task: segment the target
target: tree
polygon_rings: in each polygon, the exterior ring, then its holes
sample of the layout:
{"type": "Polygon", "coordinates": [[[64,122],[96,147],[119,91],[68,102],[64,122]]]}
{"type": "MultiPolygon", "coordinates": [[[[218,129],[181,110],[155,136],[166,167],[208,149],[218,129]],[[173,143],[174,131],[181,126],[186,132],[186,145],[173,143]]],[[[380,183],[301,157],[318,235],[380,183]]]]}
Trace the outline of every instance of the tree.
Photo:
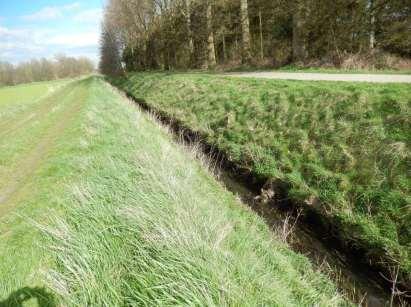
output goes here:
{"type": "Polygon", "coordinates": [[[371,51],[373,51],[375,46],[375,19],[374,4],[374,0],[369,0],[368,6],[369,8],[370,24],[369,43],[369,47],[371,51]]]}
{"type": "Polygon", "coordinates": [[[5,62],[1,62],[0,60],[0,84],[3,85],[13,85],[14,83],[14,78],[13,76],[15,68],[14,67],[11,63],[5,62]]]}
{"type": "Polygon", "coordinates": [[[106,44],[112,44],[114,61],[118,67],[123,62],[127,70],[168,69],[212,68],[218,64],[231,65],[250,64],[254,58],[260,58],[262,63],[270,63],[277,66],[292,63],[314,62],[340,65],[344,59],[354,54],[378,56],[381,52],[393,52],[406,56],[411,56],[411,37],[408,33],[411,10],[411,2],[399,0],[232,0],[109,0],[105,10],[104,21],[111,33],[106,38],[106,44]],[[115,41],[109,42],[109,36],[113,37],[115,41]]]}
{"type": "Polygon", "coordinates": [[[293,51],[293,58],[295,62],[303,62],[306,58],[307,54],[306,53],[306,49],[305,32],[306,30],[304,26],[304,17],[305,9],[304,0],[295,0],[295,4],[293,16],[293,35],[292,39],[293,51]]]}
{"type": "Polygon", "coordinates": [[[241,16],[242,38],[242,53],[243,51],[242,57],[243,63],[249,64],[251,61],[252,56],[251,55],[251,48],[250,29],[249,24],[248,5],[248,1],[246,0],[240,0],[241,2],[241,16]]]}
{"type": "Polygon", "coordinates": [[[206,14],[207,26],[207,57],[208,55],[206,66],[208,68],[212,68],[216,66],[216,59],[214,41],[213,25],[212,12],[212,0],[207,0],[206,14]]]}
{"type": "Polygon", "coordinates": [[[15,66],[7,62],[0,62],[0,85],[12,85],[30,82],[52,80],[59,78],[63,78],[74,77],[86,74],[89,74],[94,71],[94,64],[88,58],[82,57],[78,58],[68,57],[62,54],[50,60],[45,58],[39,60],[35,59],[15,65],[15,66]]]}
{"type": "Polygon", "coordinates": [[[121,56],[120,51],[118,37],[117,39],[116,34],[108,24],[103,24],[102,28],[101,45],[100,50],[101,56],[100,58],[99,69],[103,74],[115,76],[122,74],[121,56]]]}
{"type": "Polygon", "coordinates": [[[190,57],[190,62],[194,61],[193,60],[194,52],[194,43],[192,27],[191,16],[191,0],[185,0],[185,14],[187,26],[188,38],[188,46],[190,57]]]}

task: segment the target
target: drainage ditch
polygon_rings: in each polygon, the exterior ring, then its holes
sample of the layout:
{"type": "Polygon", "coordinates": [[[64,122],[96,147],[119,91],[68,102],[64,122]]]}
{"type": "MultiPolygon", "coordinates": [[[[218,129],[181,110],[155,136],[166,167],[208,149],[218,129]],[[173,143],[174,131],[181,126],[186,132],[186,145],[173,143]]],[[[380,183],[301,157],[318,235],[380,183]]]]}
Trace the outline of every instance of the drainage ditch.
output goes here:
{"type": "Polygon", "coordinates": [[[287,195],[288,186],[283,183],[272,183],[267,188],[267,181],[254,175],[248,170],[242,169],[227,158],[226,154],[205,141],[205,137],[187,127],[181,122],[170,117],[165,113],[155,109],[141,99],[136,98],[126,92],[126,96],[132,100],[144,110],[153,114],[173,132],[178,141],[182,141],[186,144],[200,144],[203,153],[218,165],[219,172],[218,177],[227,189],[240,197],[243,203],[247,205],[255,212],[261,216],[271,228],[282,236],[294,250],[307,256],[314,264],[318,268],[330,276],[344,295],[353,302],[362,306],[404,306],[411,305],[411,297],[396,295],[397,291],[402,292],[410,291],[407,286],[403,287],[393,283],[390,272],[384,267],[375,262],[368,259],[368,251],[354,244],[344,241],[339,234],[339,229],[329,220],[320,215],[317,211],[295,203],[287,195]]]}

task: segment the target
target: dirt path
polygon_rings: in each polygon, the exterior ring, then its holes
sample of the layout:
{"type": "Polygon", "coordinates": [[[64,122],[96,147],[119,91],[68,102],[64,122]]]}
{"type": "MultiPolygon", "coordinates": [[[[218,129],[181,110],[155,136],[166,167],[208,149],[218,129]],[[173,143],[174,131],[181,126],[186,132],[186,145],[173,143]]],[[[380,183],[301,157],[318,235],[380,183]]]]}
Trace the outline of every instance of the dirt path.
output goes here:
{"type": "Polygon", "coordinates": [[[50,151],[52,151],[54,144],[79,112],[83,104],[84,99],[80,99],[79,94],[83,94],[73,85],[69,86],[69,90],[57,91],[57,94],[44,100],[44,105],[39,106],[41,111],[45,106],[50,107],[50,102],[58,103],[59,93],[71,94],[72,91],[76,91],[69,102],[65,102],[63,108],[58,113],[53,120],[53,124],[47,129],[40,139],[35,139],[36,146],[24,155],[23,159],[19,160],[18,169],[15,169],[12,176],[8,178],[7,185],[0,190],[0,217],[9,211],[18,201],[24,194],[25,186],[33,179],[32,177],[42,164],[50,151]]]}
{"type": "Polygon", "coordinates": [[[30,104],[27,107],[16,114],[15,113],[13,117],[4,119],[0,124],[0,138],[3,138],[8,135],[15,132],[19,129],[25,127],[29,121],[41,120],[41,117],[52,109],[53,105],[58,105],[58,104],[53,93],[59,90],[59,93],[65,94],[62,85],[57,88],[58,89],[51,87],[46,94],[40,97],[30,104]],[[42,104],[39,106],[38,104],[42,104]]]}
{"type": "Polygon", "coordinates": [[[411,83],[411,75],[379,74],[342,74],[320,73],[306,73],[272,72],[253,72],[251,73],[240,73],[226,74],[226,76],[237,77],[257,78],[274,79],[296,80],[315,81],[334,81],[357,82],[387,83],[411,83]]]}

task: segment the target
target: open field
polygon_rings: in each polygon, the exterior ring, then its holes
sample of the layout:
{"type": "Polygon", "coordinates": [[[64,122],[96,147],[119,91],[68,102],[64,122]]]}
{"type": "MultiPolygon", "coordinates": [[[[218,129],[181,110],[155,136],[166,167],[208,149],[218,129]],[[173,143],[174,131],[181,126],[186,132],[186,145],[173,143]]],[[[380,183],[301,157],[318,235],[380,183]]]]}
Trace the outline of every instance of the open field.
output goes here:
{"type": "Polygon", "coordinates": [[[259,304],[284,306],[347,305],[324,274],[314,271],[306,258],[293,252],[273,234],[259,217],[247,209],[215,180],[204,159],[195,148],[187,148],[175,143],[170,135],[151,118],[140,111],[98,77],[75,81],[66,81],[54,87],[55,83],[38,84],[43,87],[37,91],[37,85],[0,89],[0,97],[9,97],[0,110],[10,123],[21,122],[1,138],[0,165],[0,306],[14,306],[26,299],[38,299],[40,306],[83,306],[166,305],[221,305],[254,306],[259,304]],[[33,99],[16,100],[17,94],[12,89],[21,93],[33,91],[33,99]],[[21,109],[21,112],[8,112],[9,108],[21,109]]]}
{"type": "Polygon", "coordinates": [[[318,211],[339,225],[340,235],[353,244],[367,249],[371,261],[384,261],[385,265],[399,267],[401,278],[411,280],[411,224],[410,195],[411,179],[409,175],[411,126],[410,121],[411,87],[405,84],[386,84],[290,81],[245,79],[195,74],[138,73],[129,75],[128,79],[117,79],[114,83],[138,99],[143,99],[155,109],[181,121],[189,128],[200,133],[209,142],[228,154],[229,158],[245,170],[253,173],[257,178],[268,179],[266,186],[268,190],[279,184],[286,184],[292,199],[318,211]]]}

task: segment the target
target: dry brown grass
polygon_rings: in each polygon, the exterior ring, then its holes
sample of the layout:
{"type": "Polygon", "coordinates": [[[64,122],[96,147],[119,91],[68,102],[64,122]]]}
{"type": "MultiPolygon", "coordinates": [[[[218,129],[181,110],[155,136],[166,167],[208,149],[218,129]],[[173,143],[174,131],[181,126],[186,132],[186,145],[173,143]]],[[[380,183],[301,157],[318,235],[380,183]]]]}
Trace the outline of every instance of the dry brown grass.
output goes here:
{"type": "Polygon", "coordinates": [[[346,54],[341,58],[340,63],[340,68],[350,70],[376,70],[381,69],[404,70],[411,70],[411,59],[407,58],[400,57],[396,55],[378,51],[371,54],[346,54]]]}

